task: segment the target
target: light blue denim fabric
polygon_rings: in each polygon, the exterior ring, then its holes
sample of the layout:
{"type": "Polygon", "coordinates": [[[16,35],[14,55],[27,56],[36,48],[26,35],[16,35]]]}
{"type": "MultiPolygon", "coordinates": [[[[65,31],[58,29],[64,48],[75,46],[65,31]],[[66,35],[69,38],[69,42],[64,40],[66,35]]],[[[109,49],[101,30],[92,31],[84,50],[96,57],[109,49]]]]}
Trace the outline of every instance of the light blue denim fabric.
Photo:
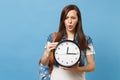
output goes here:
{"type": "Polygon", "coordinates": [[[39,80],[50,80],[49,68],[48,65],[45,66],[41,64],[39,66],[39,80]]]}

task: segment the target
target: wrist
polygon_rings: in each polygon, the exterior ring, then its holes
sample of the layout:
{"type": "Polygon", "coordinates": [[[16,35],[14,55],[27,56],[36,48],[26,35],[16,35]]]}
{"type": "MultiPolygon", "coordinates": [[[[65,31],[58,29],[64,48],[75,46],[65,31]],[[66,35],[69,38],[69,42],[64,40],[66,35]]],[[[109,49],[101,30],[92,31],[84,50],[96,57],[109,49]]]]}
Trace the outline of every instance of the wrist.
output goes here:
{"type": "Polygon", "coordinates": [[[51,52],[46,50],[45,54],[48,59],[50,55],[50,53],[51,52]]]}

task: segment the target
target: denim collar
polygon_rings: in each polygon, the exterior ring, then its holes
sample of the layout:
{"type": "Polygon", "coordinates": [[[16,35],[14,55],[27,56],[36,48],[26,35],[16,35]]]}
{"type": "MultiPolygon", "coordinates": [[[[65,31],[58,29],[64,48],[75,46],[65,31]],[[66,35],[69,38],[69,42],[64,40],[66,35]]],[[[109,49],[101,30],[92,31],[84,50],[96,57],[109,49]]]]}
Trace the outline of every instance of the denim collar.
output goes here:
{"type": "MultiPolygon", "coordinates": [[[[73,40],[73,41],[77,43],[78,43],[78,36],[76,32],[73,40]]],[[[61,40],[62,41],[67,40],[67,38],[66,34],[64,34],[61,40]]]]}

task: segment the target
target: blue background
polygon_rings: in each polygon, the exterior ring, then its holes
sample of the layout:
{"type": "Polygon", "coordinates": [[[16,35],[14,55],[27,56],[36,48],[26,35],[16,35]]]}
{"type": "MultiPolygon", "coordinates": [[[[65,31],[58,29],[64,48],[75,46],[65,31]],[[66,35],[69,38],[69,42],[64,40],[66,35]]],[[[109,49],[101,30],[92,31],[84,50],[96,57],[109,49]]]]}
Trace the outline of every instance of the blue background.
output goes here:
{"type": "Polygon", "coordinates": [[[95,56],[96,66],[96,70],[93,72],[87,72],[87,80],[120,80],[119,71],[120,73],[120,48],[119,50],[120,42],[120,31],[119,33],[120,27],[120,1],[118,0],[65,0],[58,0],[60,1],[52,0],[0,0],[0,80],[38,80],[38,61],[43,53],[47,37],[51,32],[54,32],[58,30],[59,20],[61,12],[64,6],[68,4],[76,4],[80,9],[82,14],[83,26],[84,31],[87,35],[91,36],[93,40],[96,53],[95,56]]]}

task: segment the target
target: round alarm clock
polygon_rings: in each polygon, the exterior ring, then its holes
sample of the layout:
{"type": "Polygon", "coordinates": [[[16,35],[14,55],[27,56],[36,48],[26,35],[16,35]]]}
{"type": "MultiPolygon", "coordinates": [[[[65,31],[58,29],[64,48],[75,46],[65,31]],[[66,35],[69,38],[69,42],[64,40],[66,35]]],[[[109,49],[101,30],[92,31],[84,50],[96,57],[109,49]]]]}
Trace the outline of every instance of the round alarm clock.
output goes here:
{"type": "Polygon", "coordinates": [[[65,40],[63,41],[62,41],[59,43],[58,44],[56,47],[55,51],[54,52],[54,57],[56,61],[57,61],[59,65],[66,67],[71,67],[75,65],[77,62],[78,64],[78,62],[80,59],[81,55],[81,51],[77,43],[74,42],[70,40],[65,40]]]}

